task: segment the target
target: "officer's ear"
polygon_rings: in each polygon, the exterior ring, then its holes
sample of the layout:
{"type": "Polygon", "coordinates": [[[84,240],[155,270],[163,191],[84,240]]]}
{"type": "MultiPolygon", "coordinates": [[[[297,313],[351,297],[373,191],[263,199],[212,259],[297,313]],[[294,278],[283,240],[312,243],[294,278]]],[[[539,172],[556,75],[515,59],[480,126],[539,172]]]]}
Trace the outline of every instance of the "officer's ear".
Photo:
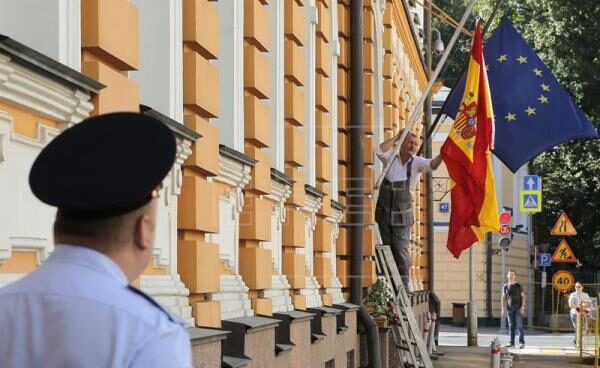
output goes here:
{"type": "Polygon", "coordinates": [[[141,250],[151,249],[153,247],[155,236],[157,203],[156,200],[152,200],[150,204],[145,208],[146,210],[136,214],[137,216],[134,227],[134,244],[141,250]]]}
{"type": "Polygon", "coordinates": [[[147,249],[152,246],[152,242],[150,239],[150,217],[146,214],[140,216],[135,220],[134,235],[134,243],[138,249],[142,250],[142,251],[147,249]]]}

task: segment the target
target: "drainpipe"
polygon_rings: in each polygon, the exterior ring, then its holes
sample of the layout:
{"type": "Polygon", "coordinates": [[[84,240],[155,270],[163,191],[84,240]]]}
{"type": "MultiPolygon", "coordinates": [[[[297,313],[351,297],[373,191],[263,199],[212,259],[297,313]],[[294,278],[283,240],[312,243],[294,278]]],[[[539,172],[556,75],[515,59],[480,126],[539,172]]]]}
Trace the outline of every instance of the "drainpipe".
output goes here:
{"type": "Polygon", "coordinates": [[[367,345],[369,361],[369,367],[380,368],[381,364],[378,330],[377,326],[362,303],[362,270],[363,246],[362,242],[364,223],[363,215],[364,207],[364,191],[362,187],[364,182],[363,142],[364,108],[363,63],[363,0],[352,0],[350,9],[351,23],[351,101],[350,132],[350,149],[351,161],[349,187],[349,206],[351,245],[351,262],[350,267],[351,299],[352,303],[361,306],[358,315],[359,323],[365,328],[367,335],[367,345]]]}

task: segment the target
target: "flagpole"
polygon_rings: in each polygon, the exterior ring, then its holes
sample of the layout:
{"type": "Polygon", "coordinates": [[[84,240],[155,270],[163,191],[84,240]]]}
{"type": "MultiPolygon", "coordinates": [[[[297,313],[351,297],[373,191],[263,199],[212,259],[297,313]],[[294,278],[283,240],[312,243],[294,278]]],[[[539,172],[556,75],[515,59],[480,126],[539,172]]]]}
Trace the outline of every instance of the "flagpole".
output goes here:
{"type": "Polygon", "coordinates": [[[475,273],[474,250],[473,251],[474,245],[469,248],[469,301],[467,311],[468,318],[467,319],[468,322],[467,327],[467,346],[478,346],[478,334],[477,315],[476,304],[474,296],[474,287],[475,273]]]}
{"type": "MultiPolygon", "coordinates": [[[[431,76],[425,89],[421,95],[412,112],[408,122],[403,131],[399,139],[396,143],[393,149],[397,151],[397,147],[401,146],[406,137],[421,114],[425,100],[430,92],[434,83],[435,82],[459,35],[471,12],[474,5],[478,0],[471,0],[466,9],[457,28],[456,28],[454,33],[435,70],[431,76]]],[[[375,186],[375,190],[378,191],[382,181],[394,160],[388,160],[388,161],[377,181],[375,186]]]]}
{"type": "MultiPolygon", "coordinates": [[[[492,21],[495,17],[500,7],[505,0],[498,0],[490,16],[486,22],[482,31],[482,38],[484,37],[487,31],[490,26],[492,21]]],[[[442,115],[446,116],[446,114],[437,113],[434,121],[431,125],[430,129],[428,129],[427,134],[425,140],[429,139],[435,130],[436,130],[439,123],[442,115]]],[[[460,80],[460,77],[458,77],[455,82],[451,90],[451,93],[458,84],[460,80]]],[[[443,111],[445,107],[448,100],[449,94],[442,105],[441,109],[439,111],[443,111]]],[[[422,144],[419,149],[417,154],[421,155],[425,146],[422,144]]],[[[464,67],[460,75],[464,74],[465,71],[468,65],[468,61],[464,67]]],[[[438,67],[441,63],[443,65],[445,60],[439,60],[438,67]]],[[[452,43],[448,48],[452,48],[452,43]]],[[[437,78],[437,74],[435,77],[437,78]]]]}

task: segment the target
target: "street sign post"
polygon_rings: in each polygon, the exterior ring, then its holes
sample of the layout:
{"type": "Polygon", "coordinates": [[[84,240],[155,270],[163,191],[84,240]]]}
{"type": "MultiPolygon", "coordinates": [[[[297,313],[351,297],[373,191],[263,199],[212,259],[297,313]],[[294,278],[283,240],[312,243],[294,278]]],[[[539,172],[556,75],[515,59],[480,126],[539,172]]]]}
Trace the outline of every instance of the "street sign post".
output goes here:
{"type": "Polygon", "coordinates": [[[558,263],[576,263],[577,261],[576,257],[575,257],[574,253],[568,244],[565,239],[562,239],[552,255],[552,261],[558,263]]]}
{"type": "Polygon", "coordinates": [[[541,274],[541,288],[545,288],[546,287],[547,279],[547,275],[546,271],[543,271],[541,274]]]}
{"type": "Polygon", "coordinates": [[[570,220],[567,214],[563,211],[552,228],[550,234],[557,236],[566,236],[577,235],[577,231],[570,220]]]}
{"type": "Polygon", "coordinates": [[[552,261],[552,257],[550,253],[540,253],[539,256],[539,266],[542,267],[547,267],[551,266],[552,261]]]}
{"type": "Polygon", "coordinates": [[[521,190],[520,193],[520,212],[525,213],[532,213],[541,212],[542,208],[542,192],[539,190],[521,190]]]}
{"type": "Polygon", "coordinates": [[[565,270],[560,270],[555,272],[552,278],[552,283],[554,288],[561,292],[566,292],[572,289],[575,282],[573,274],[569,271],[565,270]]]}
{"type": "Polygon", "coordinates": [[[541,191],[542,189],[541,180],[539,176],[535,175],[527,175],[523,177],[523,189],[526,190],[532,190],[541,191]]]}

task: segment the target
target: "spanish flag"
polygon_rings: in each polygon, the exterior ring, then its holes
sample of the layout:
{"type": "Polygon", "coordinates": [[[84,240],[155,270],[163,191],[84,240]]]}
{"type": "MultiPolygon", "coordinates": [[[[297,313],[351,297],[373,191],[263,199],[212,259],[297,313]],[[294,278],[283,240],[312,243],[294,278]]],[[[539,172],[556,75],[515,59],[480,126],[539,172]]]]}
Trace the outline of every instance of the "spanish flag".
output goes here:
{"type": "Polygon", "coordinates": [[[494,127],[493,112],[488,83],[479,21],[477,23],[466,78],[465,88],[458,113],[448,136],[441,149],[441,153],[448,170],[451,181],[451,195],[452,207],[450,218],[447,247],[456,258],[474,243],[483,239],[487,231],[499,232],[498,210],[494,180],[491,165],[490,151],[493,147],[494,127]]]}

